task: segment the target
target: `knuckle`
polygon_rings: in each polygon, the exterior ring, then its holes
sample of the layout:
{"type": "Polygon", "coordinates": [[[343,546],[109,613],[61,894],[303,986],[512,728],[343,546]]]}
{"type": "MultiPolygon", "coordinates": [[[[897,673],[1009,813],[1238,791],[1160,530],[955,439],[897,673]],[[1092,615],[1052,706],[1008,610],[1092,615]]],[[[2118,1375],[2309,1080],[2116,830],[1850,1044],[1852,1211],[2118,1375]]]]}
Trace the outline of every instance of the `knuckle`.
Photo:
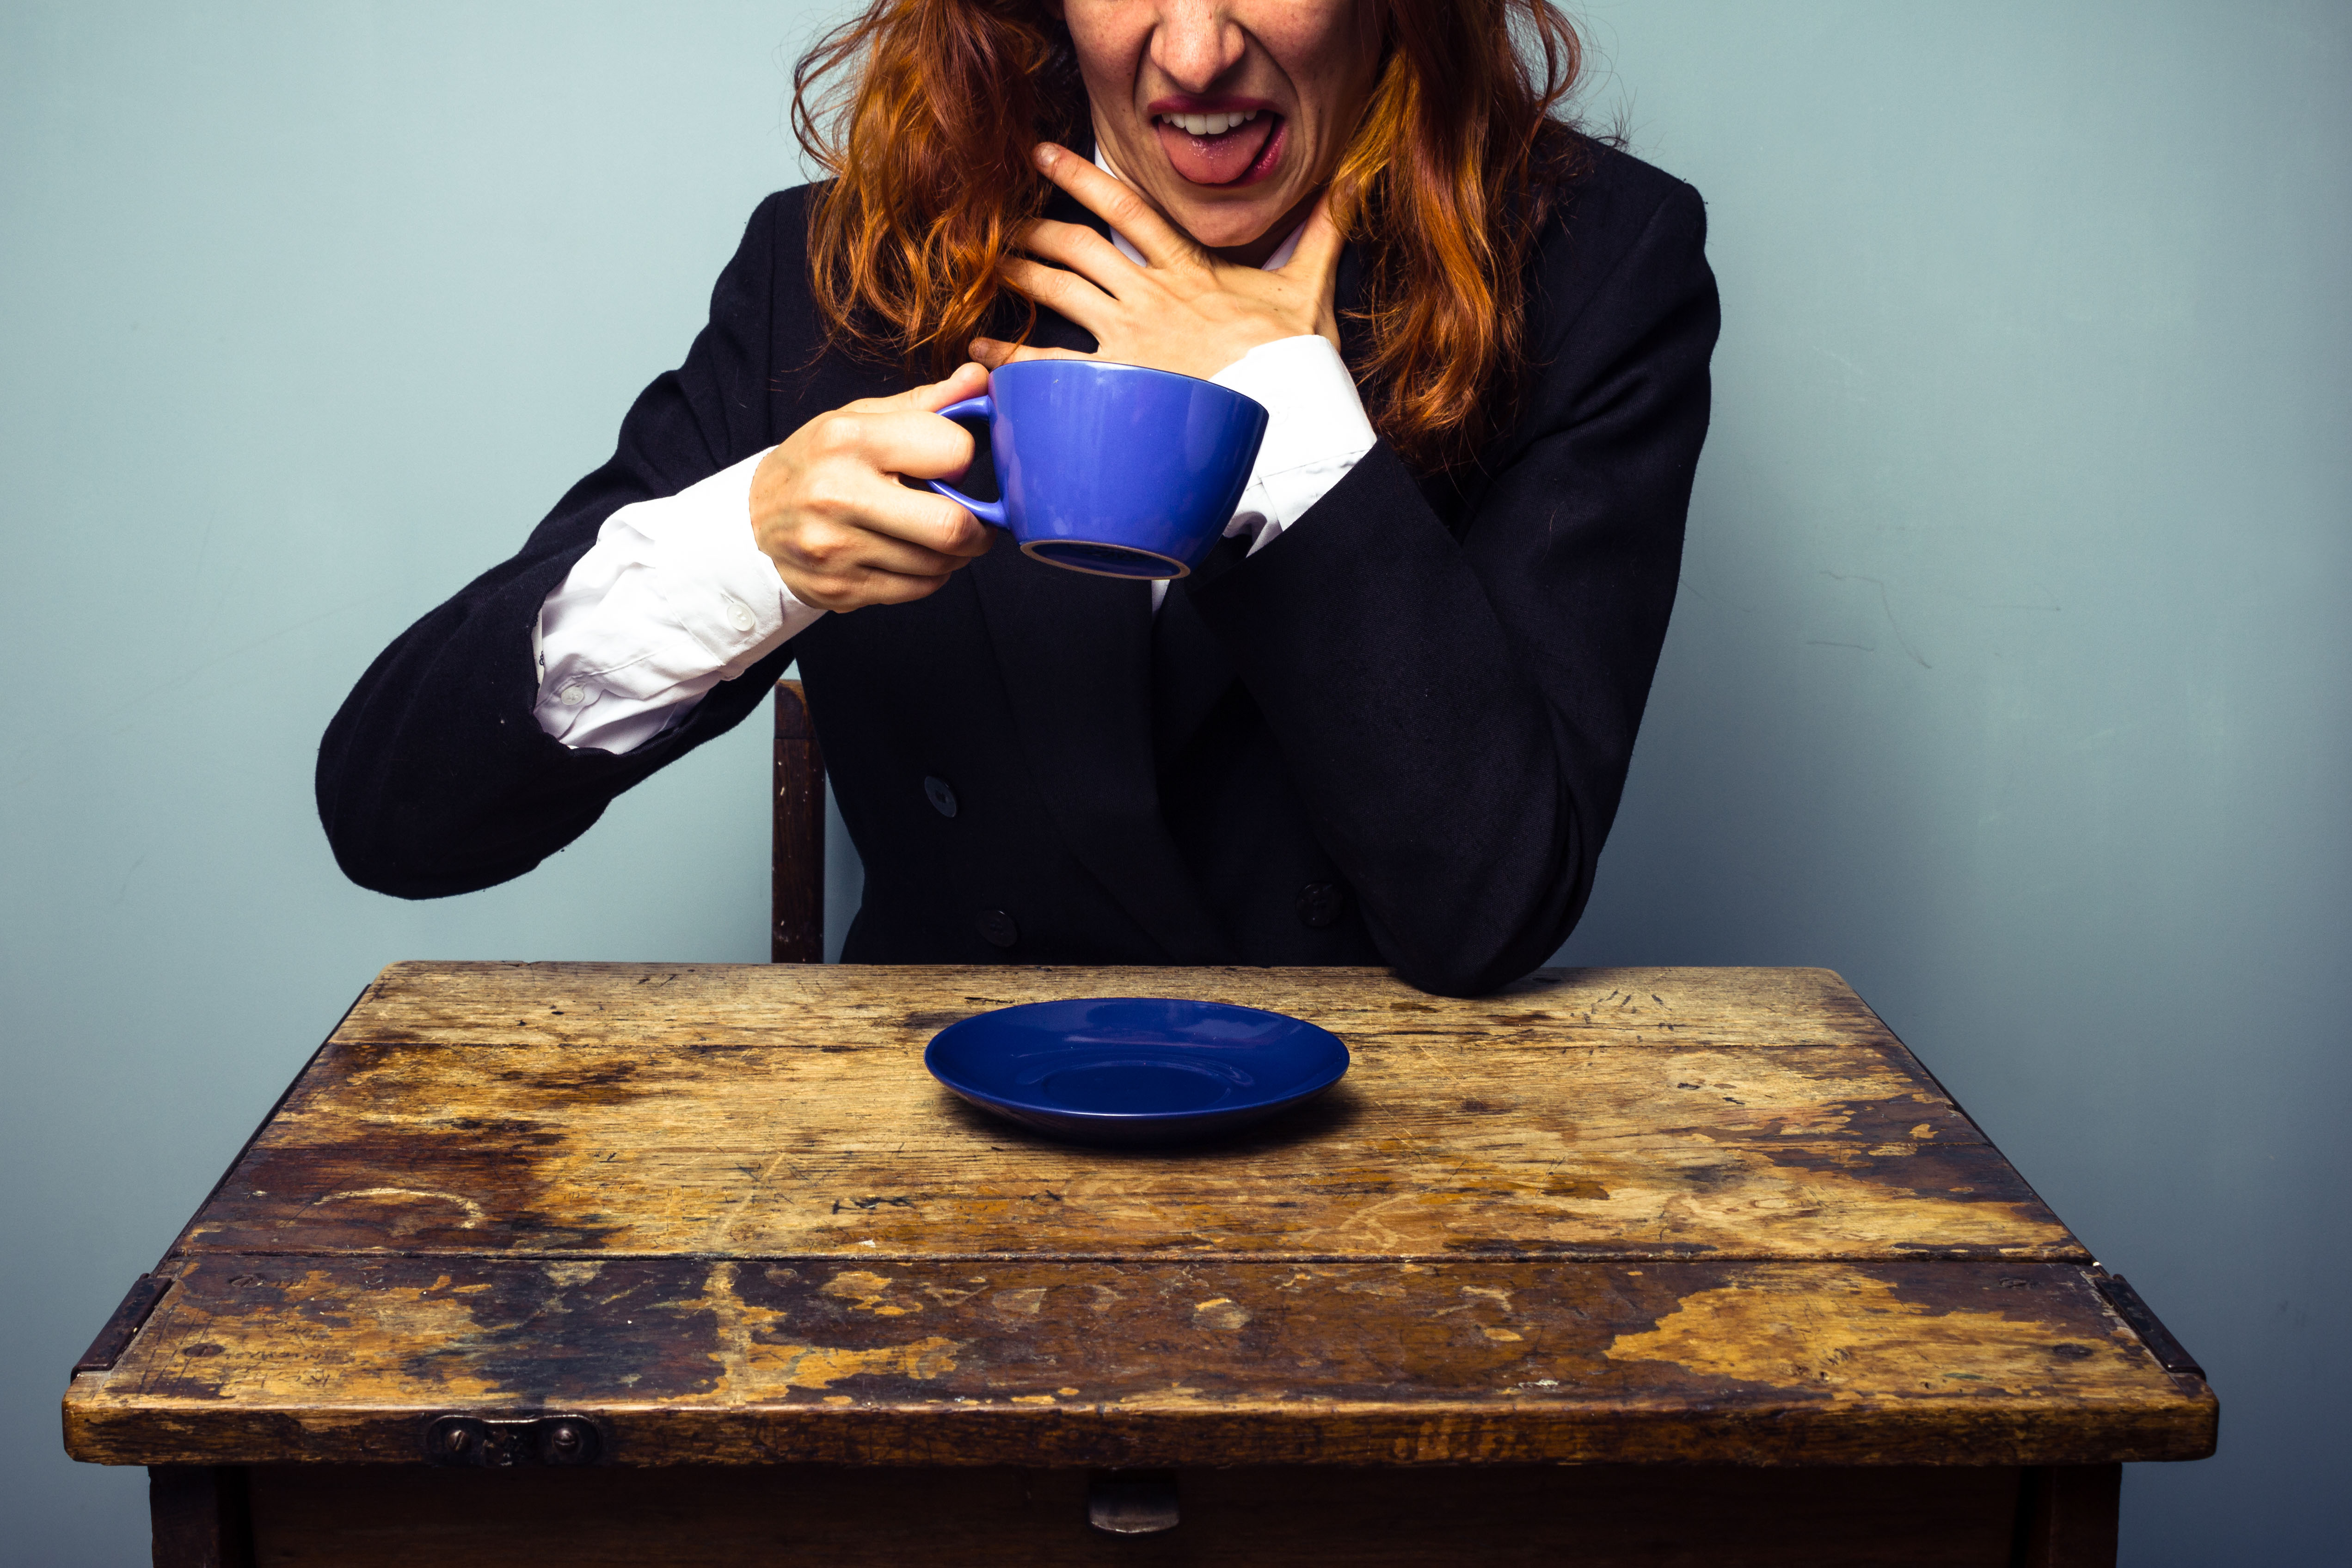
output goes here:
{"type": "Polygon", "coordinates": [[[850,540],[847,531],[830,522],[814,522],[803,530],[799,542],[799,552],[803,559],[822,573],[829,573],[837,567],[849,547],[850,540]]]}
{"type": "Polygon", "coordinates": [[[849,508],[847,489],[835,475],[818,473],[811,477],[801,496],[801,509],[810,521],[803,527],[811,527],[840,516],[849,508]]]}

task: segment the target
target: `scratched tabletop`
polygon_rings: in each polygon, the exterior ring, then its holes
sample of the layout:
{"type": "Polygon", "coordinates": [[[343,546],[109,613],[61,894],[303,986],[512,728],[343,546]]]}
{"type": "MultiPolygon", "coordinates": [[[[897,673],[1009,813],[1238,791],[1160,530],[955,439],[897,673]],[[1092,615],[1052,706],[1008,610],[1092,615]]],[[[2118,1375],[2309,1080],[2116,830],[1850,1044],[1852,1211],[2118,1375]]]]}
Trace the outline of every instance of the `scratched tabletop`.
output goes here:
{"type": "Polygon", "coordinates": [[[1555,970],[1475,1001],[1424,996],[1380,971],[416,963],[384,970],[313,1058],[150,1278],[136,1333],[66,1395],[68,1448],[77,1458],[132,1465],[422,1461],[433,1421],[583,1416],[609,1464],[1160,1465],[1614,1462],[2048,1465],[2199,1458],[2213,1448],[2217,1405],[2199,1373],[1842,979],[1813,969],[1555,970]],[[1355,1058],[1341,1086],[1311,1105],[1210,1148],[1124,1152],[1057,1144],[975,1111],[925,1074],[922,1047],[945,1025],[1009,1003],[1128,994],[1214,999],[1287,1012],[1335,1031],[1355,1058]]]}

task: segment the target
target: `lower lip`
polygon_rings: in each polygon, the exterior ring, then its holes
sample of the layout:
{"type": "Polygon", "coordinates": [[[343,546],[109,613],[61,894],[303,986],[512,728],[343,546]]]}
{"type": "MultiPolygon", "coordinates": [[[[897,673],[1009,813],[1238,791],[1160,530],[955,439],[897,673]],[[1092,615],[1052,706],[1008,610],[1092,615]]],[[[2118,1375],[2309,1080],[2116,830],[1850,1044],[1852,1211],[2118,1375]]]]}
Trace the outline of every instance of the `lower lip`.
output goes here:
{"type": "MultiPolygon", "coordinates": [[[[1236,189],[1255,184],[1270,177],[1278,166],[1286,142],[1287,119],[1280,118],[1257,156],[1241,174],[1232,180],[1214,184],[1186,180],[1188,184],[1202,189],[1236,189]]],[[[1187,137],[1187,132],[1156,118],[1153,122],[1155,132],[1162,137],[1187,137]]]]}

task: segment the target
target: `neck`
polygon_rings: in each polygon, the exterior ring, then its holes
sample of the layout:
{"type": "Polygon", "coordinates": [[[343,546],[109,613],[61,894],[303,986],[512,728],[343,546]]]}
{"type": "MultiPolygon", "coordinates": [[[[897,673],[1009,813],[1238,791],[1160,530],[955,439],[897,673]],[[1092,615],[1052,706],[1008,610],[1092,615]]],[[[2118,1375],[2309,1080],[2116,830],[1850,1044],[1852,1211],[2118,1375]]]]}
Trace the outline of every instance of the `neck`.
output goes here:
{"type": "Polygon", "coordinates": [[[1318,189],[1309,192],[1275,221],[1256,238],[1242,245],[1211,248],[1210,253],[1228,264],[1255,268],[1262,267],[1308,216],[1322,193],[1318,189]]]}
{"type": "MultiPolygon", "coordinates": [[[[1320,186],[1305,195],[1255,238],[1238,245],[1206,248],[1211,255],[1230,265],[1259,268],[1308,216],[1321,194],[1320,186]]],[[[1118,168],[1107,141],[1097,125],[1095,129],[1094,161],[1107,172],[1143,197],[1181,231],[1182,227],[1143,187],[1128,179],[1118,168]]]]}

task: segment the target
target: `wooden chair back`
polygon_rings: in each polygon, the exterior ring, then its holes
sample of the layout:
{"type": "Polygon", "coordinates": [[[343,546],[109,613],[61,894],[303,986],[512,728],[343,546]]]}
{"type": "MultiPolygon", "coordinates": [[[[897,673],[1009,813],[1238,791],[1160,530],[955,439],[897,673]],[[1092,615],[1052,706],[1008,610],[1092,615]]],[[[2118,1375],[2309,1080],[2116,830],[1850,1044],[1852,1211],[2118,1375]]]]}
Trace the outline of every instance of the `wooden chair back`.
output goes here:
{"type": "Polygon", "coordinates": [[[821,963],[824,959],[825,777],[823,758],[800,680],[782,680],[775,689],[772,923],[772,962],[821,963]]]}

